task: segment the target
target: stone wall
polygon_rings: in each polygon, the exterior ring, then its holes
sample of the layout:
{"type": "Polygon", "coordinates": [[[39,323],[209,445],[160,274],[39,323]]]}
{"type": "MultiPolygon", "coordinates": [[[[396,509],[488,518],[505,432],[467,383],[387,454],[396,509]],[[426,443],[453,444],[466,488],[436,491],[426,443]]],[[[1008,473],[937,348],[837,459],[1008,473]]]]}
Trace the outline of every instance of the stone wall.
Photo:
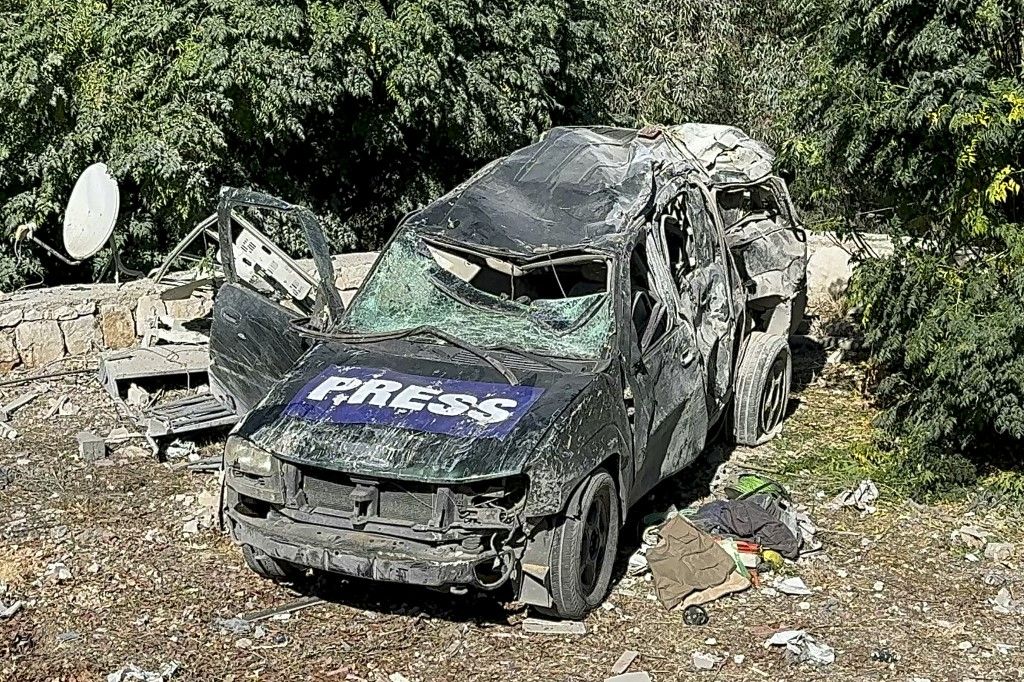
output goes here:
{"type": "MultiPolygon", "coordinates": [[[[184,321],[205,317],[212,310],[212,291],[200,291],[183,300],[164,300],[163,294],[169,287],[156,285],[146,279],[118,285],[112,284],[75,285],[0,294],[0,375],[19,367],[36,368],[67,356],[86,355],[104,349],[119,349],[137,345],[157,315],[166,315],[184,321]]],[[[863,248],[851,242],[841,242],[828,235],[812,235],[809,239],[808,287],[810,308],[840,294],[849,280],[856,254],[863,248]]],[[[367,273],[375,257],[374,252],[338,255],[334,260],[338,285],[346,302],[367,273]]],[[[868,238],[867,243],[872,252],[882,254],[891,252],[892,246],[885,236],[868,238]]]]}
{"type": "MultiPolygon", "coordinates": [[[[19,367],[36,368],[67,356],[86,355],[100,350],[125,348],[138,345],[157,316],[168,316],[184,322],[207,316],[212,309],[212,293],[209,289],[197,291],[187,298],[167,301],[163,296],[171,285],[156,285],[147,279],[118,284],[75,285],[26,290],[10,294],[0,294],[0,375],[19,367]]],[[[364,277],[375,257],[374,253],[337,255],[334,260],[339,288],[349,295],[364,277]]]]}

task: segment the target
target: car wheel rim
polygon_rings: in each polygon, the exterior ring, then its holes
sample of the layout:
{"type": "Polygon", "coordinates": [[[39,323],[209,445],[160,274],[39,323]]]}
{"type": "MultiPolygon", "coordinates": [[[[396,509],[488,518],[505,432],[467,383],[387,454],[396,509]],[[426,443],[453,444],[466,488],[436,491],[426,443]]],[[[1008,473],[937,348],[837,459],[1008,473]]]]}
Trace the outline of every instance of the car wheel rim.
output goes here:
{"type": "Polygon", "coordinates": [[[780,353],[776,358],[771,367],[766,380],[764,393],[762,397],[761,414],[762,430],[766,433],[771,432],[781,421],[784,415],[788,394],[788,359],[785,353],[780,353]]]}
{"type": "Polygon", "coordinates": [[[589,595],[593,592],[597,585],[604,559],[610,522],[610,505],[605,495],[599,495],[593,499],[587,512],[580,550],[581,585],[585,594],[589,595]]]}

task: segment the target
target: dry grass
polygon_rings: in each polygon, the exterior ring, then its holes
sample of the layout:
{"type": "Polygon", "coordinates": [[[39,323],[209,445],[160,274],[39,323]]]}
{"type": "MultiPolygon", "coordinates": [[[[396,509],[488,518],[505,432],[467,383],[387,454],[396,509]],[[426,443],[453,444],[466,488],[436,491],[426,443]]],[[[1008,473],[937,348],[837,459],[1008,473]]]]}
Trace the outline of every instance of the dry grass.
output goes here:
{"type": "MultiPolygon", "coordinates": [[[[323,588],[329,603],[302,611],[288,620],[264,622],[264,636],[227,634],[213,625],[216,619],[293,600],[290,590],[259,579],[244,568],[238,551],[214,528],[186,537],[181,526],[196,513],[188,498],[216,485],[213,477],[170,470],[152,461],[116,455],[102,467],[78,461],[72,437],[82,427],[104,433],[118,421],[104,396],[87,378],[59,385],[82,407],[78,415],[44,423],[45,401],[18,414],[15,425],[24,433],[12,447],[0,444],[0,465],[15,473],[13,482],[0,492],[0,557],[14,596],[28,604],[14,619],[0,622],[0,680],[98,680],[129,661],[151,671],[171,660],[181,661],[180,680],[385,680],[394,672],[413,680],[602,680],[624,649],[641,652],[631,669],[648,671],[657,682],[690,678],[723,680],[836,679],[1018,679],[1024,664],[1018,618],[996,615],[987,601],[1003,584],[1024,599],[1020,553],[1010,566],[965,559],[966,550],[948,545],[949,532],[965,523],[980,525],[1001,538],[1021,541],[1019,514],[960,506],[917,506],[885,490],[878,514],[862,517],[852,511],[829,512],[824,506],[843,476],[825,476],[815,467],[792,467],[824,452],[853,452],[869,440],[870,412],[840,365],[831,378],[803,387],[783,438],[764,448],[719,452],[739,465],[792,474],[789,482],[797,499],[806,502],[822,528],[826,556],[787,567],[815,590],[810,597],[769,596],[754,590],[711,604],[708,626],[686,627],[680,614],[663,611],[646,580],[618,578],[607,604],[587,618],[588,634],[581,637],[524,635],[519,626],[525,609],[490,596],[457,598],[417,589],[337,581],[323,588]],[[837,649],[837,663],[825,669],[789,664],[781,653],[761,646],[769,634],[780,628],[802,628],[837,649]],[[52,561],[63,561],[73,574],[69,582],[34,581],[52,561]],[[695,650],[721,656],[719,670],[699,673],[690,663],[695,650]],[[873,662],[870,654],[883,647],[900,656],[896,663],[873,662]],[[60,641],[70,631],[79,638],[60,641]]],[[[706,465],[684,474],[644,505],[684,504],[706,493],[706,465]]],[[[624,532],[625,554],[640,541],[635,521],[624,532]]]]}

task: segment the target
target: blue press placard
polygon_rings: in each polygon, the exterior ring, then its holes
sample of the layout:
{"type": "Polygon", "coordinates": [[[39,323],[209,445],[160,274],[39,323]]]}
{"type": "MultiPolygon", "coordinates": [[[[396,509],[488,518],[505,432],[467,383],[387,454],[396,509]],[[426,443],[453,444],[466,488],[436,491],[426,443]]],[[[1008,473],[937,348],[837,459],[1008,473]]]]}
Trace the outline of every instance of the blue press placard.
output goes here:
{"type": "Polygon", "coordinates": [[[477,438],[504,438],[545,390],[539,387],[459,380],[406,374],[384,369],[355,366],[330,366],[304,385],[285,407],[284,414],[309,421],[354,424],[384,425],[418,431],[477,438]]]}

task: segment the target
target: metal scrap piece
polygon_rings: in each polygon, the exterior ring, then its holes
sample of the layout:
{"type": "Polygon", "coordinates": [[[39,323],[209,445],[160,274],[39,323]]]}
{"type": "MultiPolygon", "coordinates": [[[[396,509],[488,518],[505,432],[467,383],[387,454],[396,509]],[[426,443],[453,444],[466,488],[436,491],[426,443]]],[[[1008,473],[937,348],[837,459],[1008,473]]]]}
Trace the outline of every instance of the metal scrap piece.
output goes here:
{"type": "Polygon", "coordinates": [[[98,378],[108,393],[116,400],[120,400],[120,391],[119,382],[134,379],[167,376],[200,374],[208,372],[210,364],[208,348],[200,346],[180,344],[140,348],[109,352],[101,355],[98,378]]]}

